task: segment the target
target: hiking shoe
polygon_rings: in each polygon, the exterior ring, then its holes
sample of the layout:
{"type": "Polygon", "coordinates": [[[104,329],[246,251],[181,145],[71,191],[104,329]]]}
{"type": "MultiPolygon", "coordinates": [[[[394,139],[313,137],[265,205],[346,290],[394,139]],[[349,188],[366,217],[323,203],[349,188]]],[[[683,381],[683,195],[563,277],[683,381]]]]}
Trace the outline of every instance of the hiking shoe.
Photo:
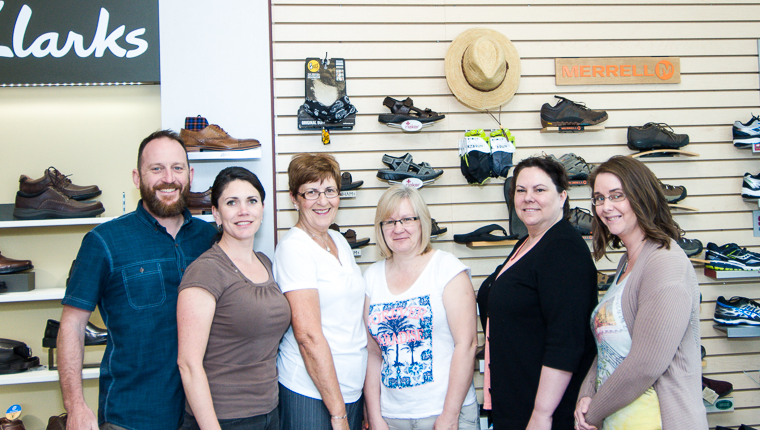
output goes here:
{"type": "Polygon", "coordinates": [[[692,257],[700,254],[703,250],[703,244],[697,239],[688,239],[682,236],[677,242],[678,244],[688,257],[692,257]]]}
{"type": "Polygon", "coordinates": [[[590,165],[582,158],[571,152],[560,157],[558,160],[565,168],[569,180],[584,180],[588,179],[591,169],[590,165]]]}
{"type": "Polygon", "coordinates": [[[749,148],[755,143],[760,143],[760,117],[753,115],[751,119],[745,123],[738,121],[735,122],[732,129],[733,141],[734,146],[738,148],[749,148]]]}
{"type": "Polygon", "coordinates": [[[721,296],[717,300],[713,320],[721,324],[736,325],[742,324],[747,325],[760,325],[760,304],[747,298],[735,296],[728,300],[721,296]]]}
{"type": "Polygon", "coordinates": [[[756,199],[760,198],[760,173],[757,175],[753,175],[749,173],[745,173],[743,178],[742,191],[742,197],[746,199],[756,199]]]}
{"type": "Polygon", "coordinates": [[[592,234],[592,228],[593,216],[590,210],[581,208],[580,207],[576,207],[570,210],[570,215],[569,220],[571,223],[582,236],[587,236],[592,234]]]}
{"type": "Polygon", "coordinates": [[[725,271],[732,270],[742,270],[755,271],[760,270],[760,256],[743,248],[740,248],[737,244],[731,243],[721,246],[720,247],[710,241],[707,245],[706,257],[709,261],[705,266],[706,268],[725,271]]]}
{"type": "Polygon", "coordinates": [[[676,186],[664,184],[661,181],[660,185],[663,192],[666,198],[667,202],[671,204],[676,203],[684,199],[687,195],[687,189],[683,186],[676,186]]]}
{"type": "Polygon", "coordinates": [[[641,127],[633,126],[628,126],[627,140],[629,149],[642,151],[658,149],[677,149],[689,144],[689,136],[685,134],[676,134],[671,127],[666,124],[650,122],[641,127]]]}
{"type": "Polygon", "coordinates": [[[600,110],[592,110],[588,108],[583,104],[574,102],[566,98],[554,95],[559,101],[555,106],[551,106],[547,103],[543,104],[540,114],[542,127],[573,125],[596,125],[608,119],[608,115],[606,111],[600,110]]]}

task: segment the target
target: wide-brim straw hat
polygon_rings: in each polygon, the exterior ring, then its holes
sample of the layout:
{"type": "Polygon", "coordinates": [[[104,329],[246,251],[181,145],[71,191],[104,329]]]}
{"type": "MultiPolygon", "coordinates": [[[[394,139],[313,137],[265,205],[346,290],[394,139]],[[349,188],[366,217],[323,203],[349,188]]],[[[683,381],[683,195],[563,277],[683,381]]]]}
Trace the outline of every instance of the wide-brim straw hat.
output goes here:
{"type": "Polygon", "coordinates": [[[511,100],[518,88],[521,72],[519,54],[510,40],[500,32],[486,28],[474,28],[465,31],[455,38],[448,49],[445,59],[445,74],[449,88],[457,99],[466,106],[476,110],[496,109],[511,100]]]}

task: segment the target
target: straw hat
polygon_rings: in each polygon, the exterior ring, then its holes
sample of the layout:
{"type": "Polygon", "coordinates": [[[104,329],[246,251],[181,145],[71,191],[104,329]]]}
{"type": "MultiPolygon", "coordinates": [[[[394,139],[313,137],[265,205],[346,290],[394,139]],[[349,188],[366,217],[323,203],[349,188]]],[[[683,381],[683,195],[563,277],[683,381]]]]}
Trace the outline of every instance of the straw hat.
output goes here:
{"type": "Polygon", "coordinates": [[[509,39],[497,31],[485,28],[474,28],[465,31],[454,39],[446,54],[445,61],[445,74],[449,88],[458,100],[464,105],[476,110],[496,109],[511,100],[518,88],[521,71],[519,54],[509,39]]]}

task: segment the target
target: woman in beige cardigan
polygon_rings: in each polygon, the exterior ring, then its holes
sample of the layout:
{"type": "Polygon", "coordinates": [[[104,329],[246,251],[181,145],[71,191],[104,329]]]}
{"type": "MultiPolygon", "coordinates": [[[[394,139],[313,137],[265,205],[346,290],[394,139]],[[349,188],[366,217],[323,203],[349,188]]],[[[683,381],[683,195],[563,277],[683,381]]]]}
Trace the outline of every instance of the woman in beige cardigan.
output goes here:
{"type": "Polygon", "coordinates": [[[620,261],[613,285],[591,315],[591,327],[597,342],[598,355],[582,385],[575,413],[576,429],[583,430],[671,429],[700,430],[709,428],[701,396],[701,378],[699,320],[699,293],[695,272],[687,257],[677,244],[680,229],[673,220],[658,180],[644,164],[632,158],[615,156],[595,169],[589,180],[593,191],[592,200],[594,207],[594,257],[598,260],[605,256],[607,249],[625,246],[626,252],[620,261]]]}

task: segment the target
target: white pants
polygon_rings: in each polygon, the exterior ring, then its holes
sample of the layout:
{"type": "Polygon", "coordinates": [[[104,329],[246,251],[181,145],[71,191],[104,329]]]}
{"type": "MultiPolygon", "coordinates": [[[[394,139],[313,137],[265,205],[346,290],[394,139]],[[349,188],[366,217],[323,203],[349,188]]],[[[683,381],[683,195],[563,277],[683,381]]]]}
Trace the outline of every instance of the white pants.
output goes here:
{"type": "MultiPolygon", "coordinates": [[[[390,430],[431,430],[438,416],[437,415],[418,419],[402,419],[384,418],[388,425],[390,430]]],[[[461,409],[459,417],[459,430],[480,430],[479,407],[477,400],[469,405],[465,405],[461,409]]]]}

